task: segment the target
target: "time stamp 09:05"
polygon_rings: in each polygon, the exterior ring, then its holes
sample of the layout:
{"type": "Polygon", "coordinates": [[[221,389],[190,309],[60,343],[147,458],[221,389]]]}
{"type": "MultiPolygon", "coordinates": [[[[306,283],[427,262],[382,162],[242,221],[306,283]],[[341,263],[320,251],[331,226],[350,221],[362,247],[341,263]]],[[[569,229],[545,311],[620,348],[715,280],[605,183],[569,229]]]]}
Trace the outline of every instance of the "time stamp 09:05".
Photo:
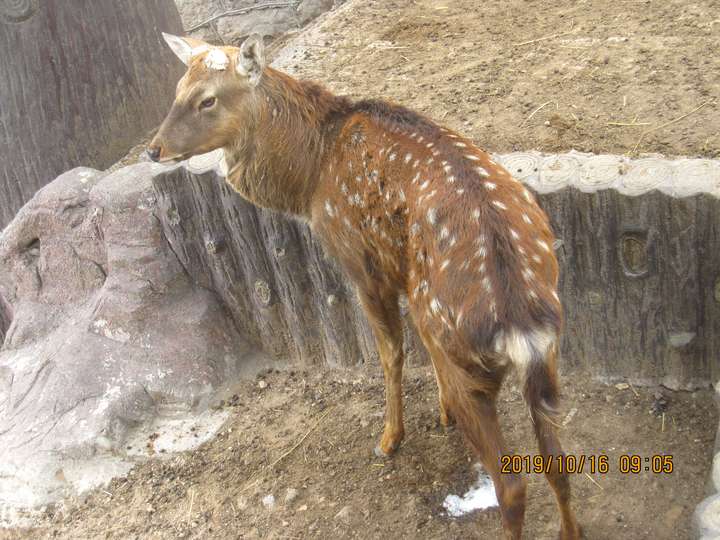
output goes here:
{"type": "Polygon", "coordinates": [[[579,474],[585,473],[596,474],[605,474],[609,472],[611,465],[616,465],[619,472],[623,474],[639,474],[644,472],[656,474],[670,474],[674,471],[673,455],[658,455],[644,456],[632,454],[624,454],[612,459],[605,454],[591,455],[580,454],[576,455],[568,454],[555,456],[529,455],[502,455],[501,460],[501,473],[506,474],[535,473],[539,474],[551,472],[556,466],[560,473],[579,474]]]}

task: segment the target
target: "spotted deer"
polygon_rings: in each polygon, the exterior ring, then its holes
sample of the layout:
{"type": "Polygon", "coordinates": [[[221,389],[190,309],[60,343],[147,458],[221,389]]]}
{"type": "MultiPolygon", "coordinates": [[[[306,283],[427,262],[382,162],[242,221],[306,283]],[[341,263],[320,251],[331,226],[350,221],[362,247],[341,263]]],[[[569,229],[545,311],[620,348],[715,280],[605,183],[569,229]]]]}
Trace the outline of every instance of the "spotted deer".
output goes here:
{"type": "MultiPolygon", "coordinates": [[[[563,311],[556,290],[559,268],[552,248],[554,239],[546,216],[528,190],[472,141],[406,108],[381,100],[354,101],[334,95],[314,82],[299,81],[266,65],[261,38],[252,35],[239,47],[215,47],[194,39],[163,35],[170,47],[189,68],[178,84],[175,101],[147,151],[154,161],[173,162],[216,149],[223,149],[227,181],[240,195],[257,205],[303,218],[353,283],[375,336],[385,378],[386,412],[383,435],[375,451],[380,457],[394,454],[404,437],[402,396],[403,338],[398,298],[407,294],[412,319],[431,358],[439,392],[440,421],[445,426],[454,420],[494,481],[506,536],[521,538],[527,490],[523,476],[501,473],[501,456],[507,454],[496,412],[497,393],[509,368],[516,368],[523,382],[524,395],[543,457],[563,455],[554,420],[558,405],[557,358],[563,311]]],[[[553,462],[545,474],[554,491],[561,516],[561,539],[579,539],[580,530],[570,505],[569,477],[553,462]]]]}

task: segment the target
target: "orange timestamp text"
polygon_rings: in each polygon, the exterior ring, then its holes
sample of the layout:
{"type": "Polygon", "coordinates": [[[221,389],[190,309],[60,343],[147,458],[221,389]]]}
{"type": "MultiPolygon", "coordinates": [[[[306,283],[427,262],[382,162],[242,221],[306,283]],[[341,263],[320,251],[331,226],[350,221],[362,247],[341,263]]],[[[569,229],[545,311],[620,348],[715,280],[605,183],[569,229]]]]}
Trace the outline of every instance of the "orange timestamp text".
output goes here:
{"type": "Polygon", "coordinates": [[[569,454],[559,455],[501,455],[501,474],[535,473],[540,474],[555,471],[562,473],[575,474],[587,473],[592,474],[606,474],[610,472],[611,464],[616,464],[616,470],[622,474],[639,474],[644,472],[656,474],[671,474],[674,470],[673,456],[662,454],[647,456],[632,454],[625,454],[613,459],[604,454],[591,455],[581,454],[577,455],[569,454]]]}

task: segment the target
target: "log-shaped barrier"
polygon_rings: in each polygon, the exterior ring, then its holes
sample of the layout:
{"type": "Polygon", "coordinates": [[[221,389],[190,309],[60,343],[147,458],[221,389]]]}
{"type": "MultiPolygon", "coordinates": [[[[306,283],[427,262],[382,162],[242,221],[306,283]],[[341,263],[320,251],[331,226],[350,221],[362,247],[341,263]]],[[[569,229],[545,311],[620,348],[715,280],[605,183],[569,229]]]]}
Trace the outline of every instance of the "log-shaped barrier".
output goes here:
{"type": "MultiPolygon", "coordinates": [[[[561,266],[560,294],[567,314],[563,347],[564,369],[579,369],[608,380],[627,378],[639,384],[661,383],[672,388],[705,387],[720,376],[720,172],[720,162],[713,160],[648,158],[633,160],[620,156],[585,155],[573,152],[561,155],[518,153],[496,157],[517,177],[537,192],[558,237],[555,247],[561,266]]],[[[192,279],[219,294],[234,320],[251,341],[274,356],[295,358],[298,362],[355,365],[369,361],[375,350],[366,321],[340,272],[325,257],[305,225],[274,212],[258,209],[241,199],[209,166],[193,169],[192,161],[189,169],[179,168],[156,176],[155,183],[165,235],[192,279]]],[[[411,357],[423,356],[422,346],[408,325],[406,346],[411,357]]]]}

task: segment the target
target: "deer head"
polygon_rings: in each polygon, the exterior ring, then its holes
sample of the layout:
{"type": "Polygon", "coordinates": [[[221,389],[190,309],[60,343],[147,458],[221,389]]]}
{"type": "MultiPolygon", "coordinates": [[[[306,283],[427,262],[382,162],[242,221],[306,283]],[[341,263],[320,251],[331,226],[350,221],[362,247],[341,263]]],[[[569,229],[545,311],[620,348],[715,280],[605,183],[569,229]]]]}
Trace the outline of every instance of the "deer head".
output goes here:
{"type": "Polygon", "coordinates": [[[254,114],[257,95],[255,91],[262,77],[265,64],[263,45],[261,36],[254,34],[247,38],[240,48],[232,47],[216,47],[196,39],[175,36],[163,33],[163,37],[172,50],[188,67],[187,71],[177,84],[175,100],[168,114],[147,149],[147,153],[154,162],[175,162],[236,143],[243,133],[251,133],[257,120],[254,114]]]}

